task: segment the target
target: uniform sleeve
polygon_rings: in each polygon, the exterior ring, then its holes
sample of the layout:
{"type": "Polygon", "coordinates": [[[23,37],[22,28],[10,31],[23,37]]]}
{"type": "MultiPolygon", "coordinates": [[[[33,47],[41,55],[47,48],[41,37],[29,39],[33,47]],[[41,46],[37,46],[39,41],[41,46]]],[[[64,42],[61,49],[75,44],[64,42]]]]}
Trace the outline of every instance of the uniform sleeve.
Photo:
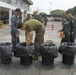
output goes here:
{"type": "Polygon", "coordinates": [[[12,28],[11,33],[12,36],[15,37],[17,37],[15,36],[20,34],[19,30],[15,29],[17,28],[12,28]]]}
{"type": "Polygon", "coordinates": [[[16,35],[19,35],[20,33],[18,29],[16,29],[16,35]]]}
{"type": "Polygon", "coordinates": [[[62,31],[64,32],[66,27],[64,23],[62,31]]]}
{"type": "Polygon", "coordinates": [[[17,18],[13,17],[11,19],[11,35],[15,37],[15,36],[20,34],[18,30],[17,29],[16,23],[17,25],[16,19],[17,18]]]}
{"type": "Polygon", "coordinates": [[[11,20],[11,25],[12,27],[16,27],[16,21],[15,17],[12,17],[11,20]]]}
{"type": "Polygon", "coordinates": [[[75,32],[75,19],[73,17],[72,22],[72,32],[75,32]]]}

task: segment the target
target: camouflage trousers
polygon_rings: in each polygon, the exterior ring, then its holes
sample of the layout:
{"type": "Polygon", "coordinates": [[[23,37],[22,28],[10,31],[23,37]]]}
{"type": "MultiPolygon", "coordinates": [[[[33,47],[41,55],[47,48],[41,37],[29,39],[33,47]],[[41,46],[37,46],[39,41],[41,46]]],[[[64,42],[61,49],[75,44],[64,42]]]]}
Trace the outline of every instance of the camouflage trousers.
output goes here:
{"type": "Polygon", "coordinates": [[[62,44],[64,42],[70,42],[70,35],[66,36],[65,34],[65,38],[62,38],[61,43],[62,44]]]}
{"type": "Polygon", "coordinates": [[[70,34],[70,42],[75,42],[75,32],[74,34],[70,34]]]}
{"type": "Polygon", "coordinates": [[[39,29],[37,32],[36,30],[36,35],[34,43],[35,43],[35,53],[41,52],[40,51],[40,47],[43,42],[44,44],[44,36],[45,30],[46,29],[43,28],[39,29]]]}
{"type": "Polygon", "coordinates": [[[13,37],[12,38],[13,49],[14,52],[15,48],[15,47],[17,43],[21,43],[20,42],[19,38],[13,37]]]}

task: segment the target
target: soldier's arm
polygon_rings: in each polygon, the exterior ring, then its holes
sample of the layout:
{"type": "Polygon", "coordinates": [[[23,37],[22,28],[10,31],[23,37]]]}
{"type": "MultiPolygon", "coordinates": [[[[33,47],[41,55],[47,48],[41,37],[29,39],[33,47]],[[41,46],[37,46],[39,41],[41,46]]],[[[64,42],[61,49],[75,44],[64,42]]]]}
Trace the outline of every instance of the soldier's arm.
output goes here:
{"type": "Polygon", "coordinates": [[[32,32],[28,32],[27,30],[26,35],[26,46],[30,46],[32,42],[33,36],[33,30],[32,32]]]}
{"type": "Polygon", "coordinates": [[[70,33],[74,34],[75,30],[75,21],[73,17],[72,22],[72,32],[70,33]]]}
{"type": "Polygon", "coordinates": [[[74,18],[73,25],[73,30],[74,34],[76,29],[75,28],[75,20],[74,18]]]}
{"type": "Polygon", "coordinates": [[[12,17],[11,20],[11,24],[12,28],[16,28],[16,22],[15,17],[12,17]]]}
{"type": "Polygon", "coordinates": [[[20,32],[16,29],[16,38],[20,38],[19,37],[20,32]]]}
{"type": "Polygon", "coordinates": [[[12,32],[16,38],[18,38],[20,33],[19,33],[19,31],[17,30],[17,28],[16,28],[16,18],[13,15],[11,19],[11,25],[12,26],[11,29],[12,29],[12,32]],[[13,32],[14,32],[14,33],[13,32]]]}

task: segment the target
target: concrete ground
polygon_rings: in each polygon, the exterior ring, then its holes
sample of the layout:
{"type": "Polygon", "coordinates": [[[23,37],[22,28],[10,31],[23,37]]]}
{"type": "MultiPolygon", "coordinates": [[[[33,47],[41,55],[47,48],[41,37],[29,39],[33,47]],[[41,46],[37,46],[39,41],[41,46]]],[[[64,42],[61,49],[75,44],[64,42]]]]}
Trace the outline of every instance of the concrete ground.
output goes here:
{"type": "MultiPolygon", "coordinates": [[[[33,61],[33,64],[28,66],[21,65],[20,62],[20,58],[13,57],[12,59],[12,63],[8,65],[5,65],[0,63],[0,75],[76,75],[76,60],[75,58],[74,65],[69,66],[62,64],[62,56],[60,53],[58,56],[54,61],[54,66],[45,66],[41,64],[42,59],[41,58],[40,56],[40,60],[36,61],[33,61]]],[[[56,32],[60,29],[61,29],[61,23],[59,22],[49,22],[48,23],[45,34],[45,41],[48,40],[53,40],[53,41],[57,46],[58,48],[60,44],[60,42],[61,39],[59,37],[59,33],[56,32]],[[52,23],[54,24],[55,30],[51,30],[51,27],[52,23]]],[[[11,28],[3,28],[5,29],[0,29],[0,42],[11,42],[10,29],[11,28]]],[[[22,31],[19,32],[21,32],[20,37],[21,42],[25,41],[25,37],[24,34],[26,34],[22,31]]]]}

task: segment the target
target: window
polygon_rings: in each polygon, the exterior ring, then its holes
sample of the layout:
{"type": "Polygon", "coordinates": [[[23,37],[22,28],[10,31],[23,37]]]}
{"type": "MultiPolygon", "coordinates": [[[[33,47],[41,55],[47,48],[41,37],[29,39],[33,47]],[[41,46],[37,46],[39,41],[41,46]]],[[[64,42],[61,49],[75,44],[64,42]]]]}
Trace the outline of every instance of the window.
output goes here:
{"type": "Polygon", "coordinates": [[[23,1],[20,1],[21,6],[23,6],[23,1]]]}
{"type": "Polygon", "coordinates": [[[6,0],[2,0],[0,1],[6,2],[6,0]]]}
{"type": "Polygon", "coordinates": [[[13,0],[13,3],[17,4],[18,2],[18,0],[13,0]]]}
{"type": "Polygon", "coordinates": [[[0,0],[1,1],[11,4],[12,2],[12,0],[0,0]]]}
{"type": "Polygon", "coordinates": [[[11,4],[12,2],[12,0],[7,0],[7,3],[11,4]]]}

